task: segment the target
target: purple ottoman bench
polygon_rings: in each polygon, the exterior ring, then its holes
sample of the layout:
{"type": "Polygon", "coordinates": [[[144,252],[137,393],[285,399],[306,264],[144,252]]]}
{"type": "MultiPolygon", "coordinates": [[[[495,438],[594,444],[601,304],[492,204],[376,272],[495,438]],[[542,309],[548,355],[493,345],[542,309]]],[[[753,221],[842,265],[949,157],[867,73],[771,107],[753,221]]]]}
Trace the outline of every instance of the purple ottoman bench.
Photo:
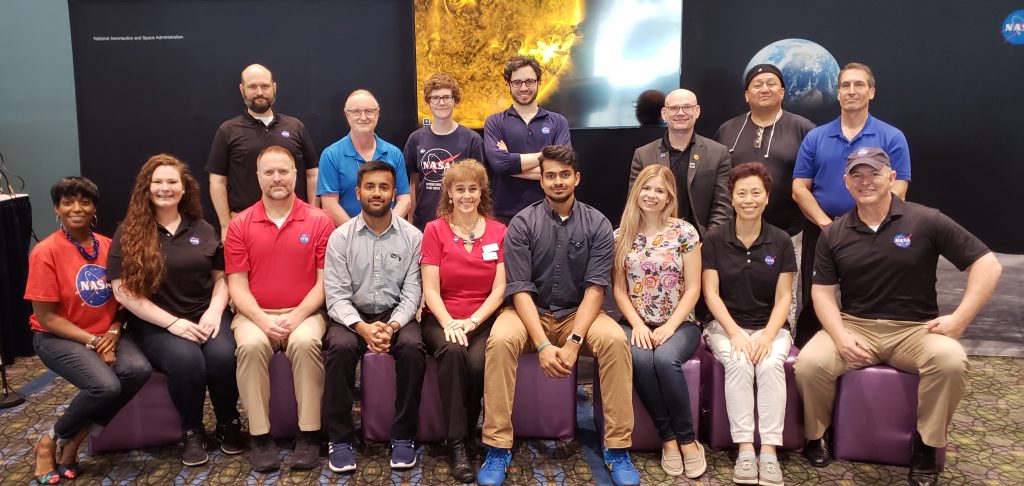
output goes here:
{"type": "MultiPolygon", "coordinates": [[[[361,370],[362,412],[362,426],[364,438],[369,441],[391,441],[391,428],[395,413],[396,383],[395,361],[392,356],[386,353],[366,352],[363,357],[361,370]]],[[[416,441],[421,442],[438,442],[446,440],[446,432],[441,401],[437,383],[437,367],[434,359],[428,356],[421,394],[416,441]]]]}
{"type": "Polygon", "coordinates": [[[149,380],[139,391],[117,414],[99,436],[89,436],[89,454],[98,454],[115,451],[130,450],[176,443],[181,440],[181,425],[180,418],[170,398],[165,375],[154,370],[149,380]]]}
{"type": "MultiPolygon", "coordinates": [[[[876,365],[845,373],[839,380],[833,421],[834,427],[834,454],[836,459],[874,462],[905,466],[909,464],[911,437],[916,428],[918,375],[904,372],[885,365],[876,365]]],[[[945,447],[937,451],[937,465],[941,471],[945,462],[945,447]]]]}
{"type": "MultiPolygon", "coordinates": [[[[630,450],[640,451],[661,450],[663,443],[649,413],[646,409],[634,388],[632,394],[632,398],[634,417],[634,429],[631,437],[632,443],[630,450]]],[[[682,365],[690,398],[690,404],[694,433],[699,438],[700,411],[701,369],[702,357],[700,351],[704,344],[700,344],[693,357],[682,365]]],[[[599,377],[595,369],[594,384],[594,417],[596,429],[603,447],[604,435],[604,420],[599,377]]]]}
{"type": "Polygon", "coordinates": [[[512,417],[514,436],[520,438],[536,438],[570,440],[574,437],[576,425],[576,397],[577,371],[574,367],[569,377],[557,379],[549,378],[542,373],[536,353],[523,353],[518,360],[517,379],[512,417]]]}
{"type": "MultiPolygon", "coordinates": [[[[725,392],[725,368],[714,356],[709,347],[705,346],[707,384],[703,401],[708,413],[708,442],[711,447],[717,449],[728,449],[736,447],[731,436],[731,429],[727,410],[725,392]]],[[[796,386],[793,368],[799,349],[793,346],[784,365],[786,377],[786,390],[787,396],[783,434],[783,448],[796,450],[802,448],[805,440],[803,432],[803,405],[796,386]]],[[[755,414],[755,446],[760,447],[759,433],[756,427],[757,419],[755,414]]]]}

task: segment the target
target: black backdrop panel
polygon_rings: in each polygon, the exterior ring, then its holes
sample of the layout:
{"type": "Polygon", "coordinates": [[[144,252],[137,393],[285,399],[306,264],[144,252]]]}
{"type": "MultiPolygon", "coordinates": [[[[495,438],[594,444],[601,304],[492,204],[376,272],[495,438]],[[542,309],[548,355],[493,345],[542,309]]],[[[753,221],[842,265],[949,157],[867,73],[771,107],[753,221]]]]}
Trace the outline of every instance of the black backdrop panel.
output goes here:
{"type": "MultiPolygon", "coordinates": [[[[102,226],[108,233],[123,214],[134,173],[149,155],[165,150],[186,159],[205,184],[204,163],[216,125],[244,110],[237,87],[240,70],[251,62],[263,62],[275,72],[280,112],[297,116],[309,126],[319,150],[347,132],[340,108],[348,92],[361,86],[374,90],[383,107],[379,134],[401,147],[416,124],[412,3],[401,0],[312,1],[308,0],[89,2],[70,0],[83,173],[97,181],[103,191],[102,226]],[[182,35],[182,40],[96,41],[93,36],[182,35]]],[[[854,6],[837,2],[685,0],[683,10],[682,85],[696,91],[703,109],[697,132],[710,136],[725,119],[746,111],[742,96],[742,69],[762,47],[785,38],[805,38],[826,47],[840,64],[860,60],[875,69],[878,85],[871,113],[903,130],[909,140],[913,169],[909,199],[940,208],[1000,252],[1024,253],[1022,233],[1000,216],[1024,202],[1014,182],[1024,180],[1024,152],[1015,149],[1024,133],[1024,89],[1024,47],[1005,43],[1000,33],[1001,22],[1020,5],[1010,0],[907,2],[866,0],[854,6]]],[[[617,222],[624,200],[628,167],[634,148],[657,137],[638,129],[578,129],[571,132],[585,169],[579,195],[617,222]]],[[[832,103],[804,115],[821,124],[838,116],[838,105],[832,103]]]]}
{"type": "Polygon", "coordinates": [[[245,110],[238,88],[241,70],[250,63],[259,62],[272,69],[278,87],[276,110],[300,118],[309,128],[318,151],[348,133],[341,108],[348,93],[357,88],[371,88],[383,105],[378,134],[401,147],[414,125],[414,57],[411,3],[398,0],[294,1],[205,1],[88,2],[71,0],[70,10],[78,108],[82,172],[100,186],[102,193],[101,229],[109,234],[124,214],[135,174],[148,157],[159,152],[168,152],[187,162],[203,186],[207,219],[216,220],[206,192],[207,176],[203,169],[217,125],[245,110]],[[163,40],[157,36],[182,36],[163,40]]]}

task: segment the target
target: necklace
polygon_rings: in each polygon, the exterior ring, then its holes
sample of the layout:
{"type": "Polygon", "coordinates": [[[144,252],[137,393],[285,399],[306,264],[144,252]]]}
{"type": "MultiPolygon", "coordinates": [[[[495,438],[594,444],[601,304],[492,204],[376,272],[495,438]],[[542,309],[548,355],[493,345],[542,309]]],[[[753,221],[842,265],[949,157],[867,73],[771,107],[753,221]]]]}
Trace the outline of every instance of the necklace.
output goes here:
{"type": "Polygon", "coordinates": [[[89,232],[90,238],[92,238],[93,242],[92,254],[90,255],[81,244],[77,241],[61,226],[61,230],[65,236],[78,250],[83,257],[88,261],[93,261],[98,258],[99,250],[99,244],[97,239],[91,229],[89,232]]]}
{"type": "Polygon", "coordinates": [[[466,233],[468,234],[468,238],[464,239],[465,243],[472,245],[476,239],[475,231],[474,231],[479,224],[480,218],[478,215],[472,226],[468,227],[464,226],[456,221],[456,226],[457,226],[466,233]]]}

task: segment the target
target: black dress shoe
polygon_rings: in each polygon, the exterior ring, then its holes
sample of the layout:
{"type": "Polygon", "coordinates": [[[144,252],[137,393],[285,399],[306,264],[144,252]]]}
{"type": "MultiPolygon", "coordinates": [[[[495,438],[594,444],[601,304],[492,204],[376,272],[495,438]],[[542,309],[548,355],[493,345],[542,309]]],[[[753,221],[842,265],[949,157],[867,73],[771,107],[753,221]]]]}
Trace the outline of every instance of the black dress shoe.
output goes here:
{"type": "Polygon", "coordinates": [[[819,439],[806,441],[802,453],[812,466],[819,467],[826,467],[832,460],[826,443],[824,437],[819,439]]]}
{"type": "Polygon", "coordinates": [[[933,486],[938,484],[938,469],[936,459],[936,449],[925,444],[918,433],[915,430],[912,441],[910,467],[908,478],[908,483],[912,486],[933,486]]]}
{"type": "Polygon", "coordinates": [[[448,448],[448,456],[451,474],[454,479],[462,483],[470,483],[474,481],[475,477],[473,469],[468,457],[466,446],[464,441],[449,441],[448,448]]]}

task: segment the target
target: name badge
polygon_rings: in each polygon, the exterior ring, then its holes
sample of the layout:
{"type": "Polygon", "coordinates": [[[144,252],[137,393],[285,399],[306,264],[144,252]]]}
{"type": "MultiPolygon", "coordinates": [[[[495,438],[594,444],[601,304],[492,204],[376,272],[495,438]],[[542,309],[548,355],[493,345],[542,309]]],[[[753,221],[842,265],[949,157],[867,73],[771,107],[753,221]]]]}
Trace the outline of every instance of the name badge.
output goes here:
{"type": "Polygon", "coordinates": [[[482,256],[484,261],[490,261],[497,260],[497,253],[495,252],[487,252],[485,251],[482,256]]]}
{"type": "Polygon", "coordinates": [[[482,251],[486,253],[490,252],[491,253],[496,253],[498,250],[498,244],[496,243],[492,243],[482,247],[482,251]]]}

